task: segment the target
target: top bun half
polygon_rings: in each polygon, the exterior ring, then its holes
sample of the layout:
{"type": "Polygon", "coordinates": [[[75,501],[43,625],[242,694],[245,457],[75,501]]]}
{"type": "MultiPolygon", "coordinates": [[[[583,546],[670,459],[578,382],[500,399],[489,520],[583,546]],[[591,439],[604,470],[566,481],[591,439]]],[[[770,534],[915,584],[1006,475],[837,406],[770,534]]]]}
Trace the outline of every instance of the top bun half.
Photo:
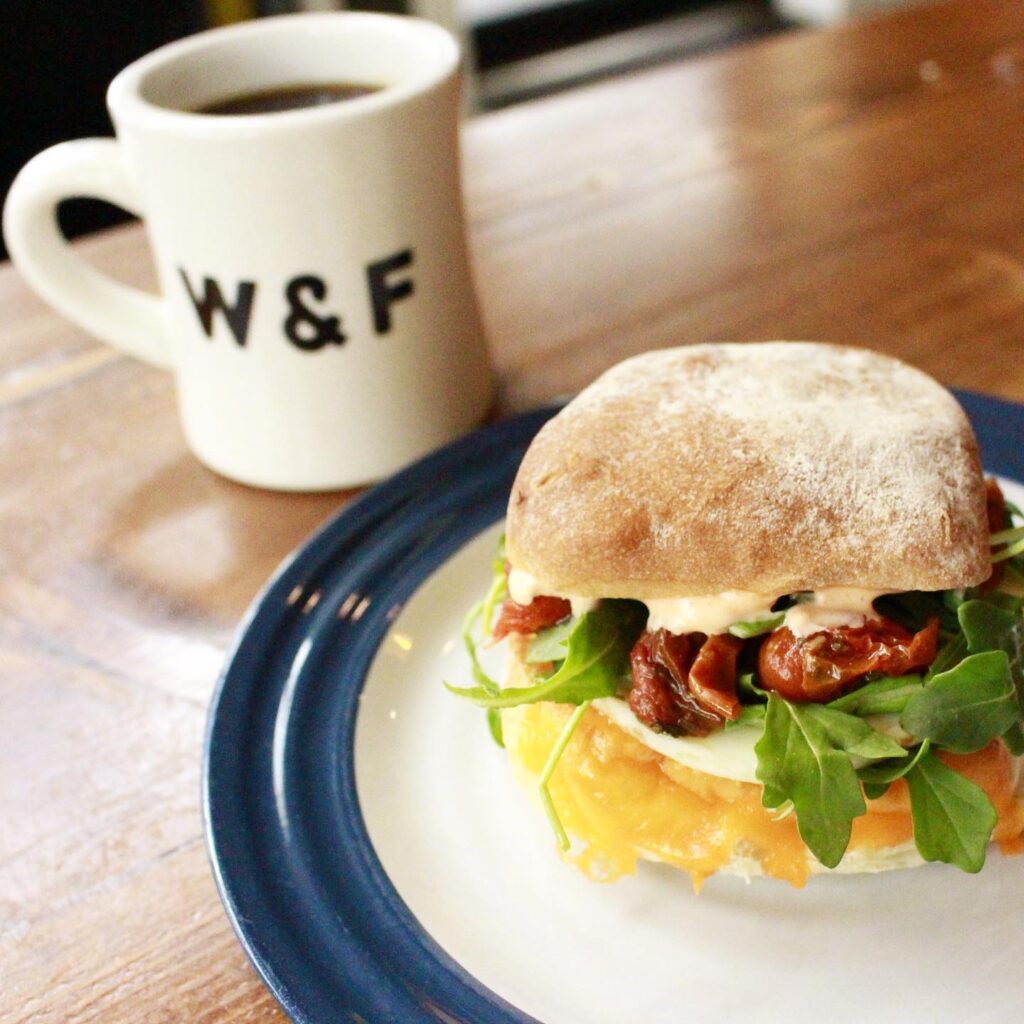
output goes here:
{"type": "Polygon", "coordinates": [[[628,360],[607,371],[542,428],[526,453],[511,491],[505,545],[510,564],[533,575],[544,592],[587,597],[687,597],[744,589],[774,595],[833,587],[857,587],[889,592],[959,588],[981,583],[990,573],[985,487],[977,443],[965,415],[951,394],[925,374],[893,358],[860,349],[800,342],[697,345],[652,352],[628,360]]]}

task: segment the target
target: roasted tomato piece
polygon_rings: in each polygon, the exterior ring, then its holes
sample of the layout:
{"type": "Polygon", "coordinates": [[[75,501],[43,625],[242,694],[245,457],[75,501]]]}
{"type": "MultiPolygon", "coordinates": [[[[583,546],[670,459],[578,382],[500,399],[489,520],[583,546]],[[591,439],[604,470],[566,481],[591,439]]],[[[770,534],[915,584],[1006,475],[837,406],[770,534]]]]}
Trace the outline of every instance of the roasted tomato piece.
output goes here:
{"type": "Polygon", "coordinates": [[[916,635],[891,620],[882,619],[869,622],[863,627],[842,627],[815,633],[803,639],[797,639],[790,630],[784,627],[772,633],[761,647],[758,660],[758,675],[761,686],[795,702],[826,702],[853,688],[857,681],[872,671],[898,676],[929,665],[935,659],[939,620],[934,619],[916,635]]]}
{"type": "Polygon", "coordinates": [[[678,635],[662,630],[643,633],[631,651],[632,685],[628,697],[629,705],[638,719],[654,729],[676,735],[703,736],[720,728],[725,720],[738,717],[739,703],[735,693],[735,662],[743,642],[727,636],[706,638],[703,634],[678,635]]]}
{"type": "Polygon", "coordinates": [[[986,482],[987,520],[990,533],[995,533],[1004,529],[1006,522],[1006,503],[1000,487],[995,478],[987,478],[986,482]]]}
{"type": "MultiPolygon", "coordinates": [[[[1005,499],[999,486],[995,479],[989,477],[986,482],[986,506],[988,526],[990,534],[996,533],[1006,528],[1006,510],[1005,499]]],[[[997,562],[992,567],[992,571],[988,579],[980,585],[983,590],[988,590],[996,587],[1002,582],[1005,566],[1005,562],[997,562]]]]}
{"type": "Polygon", "coordinates": [[[568,600],[546,596],[538,596],[526,605],[520,604],[508,598],[503,603],[500,614],[492,632],[492,637],[496,640],[500,640],[510,633],[532,634],[548,628],[568,618],[571,614],[571,606],[568,600]]]}
{"type": "Polygon", "coordinates": [[[711,635],[703,644],[692,664],[687,679],[690,690],[701,706],[727,720],[735,720],[739,716],[741,708],[736,691],[736,663],[744,641],[730,635],[711,635]]]}
{"type": "MultiPolygon", "coordinates": [[[[645,631],[637,641],[631,651],[632,684],[628,696],[628,704],[639,720],[653,729],[678,734],[681,730],[679,726],[680,710],[676,701],[678,689],[674,682],[675,675],[654,659],[654,648],[656,635],[645,631]]],[[[689,665],[689,644],[685,636],[674,636],[672,646],[674,656],[680,665],[689,665]]],[[[700,707],[693,700],[692,705],[696,716],[694,724],[702,735],[714,728],[716,723],[709,718],[704,722],[700,707]]]]}

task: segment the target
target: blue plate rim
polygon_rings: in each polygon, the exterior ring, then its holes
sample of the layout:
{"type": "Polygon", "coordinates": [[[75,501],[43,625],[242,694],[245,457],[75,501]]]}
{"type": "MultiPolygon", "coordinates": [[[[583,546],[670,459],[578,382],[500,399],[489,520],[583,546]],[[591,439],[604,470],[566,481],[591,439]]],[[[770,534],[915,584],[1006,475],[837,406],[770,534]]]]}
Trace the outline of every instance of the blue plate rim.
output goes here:
{"type": "MultiPolygon", "coordinates": [[[[431,454],[356,498],[324,523],[282,561],[249,606],[238,627],[211,699],[204,738],[201,803],[206,847],[215,883],[230,923],[245,952],[277,1001],[296,1024],[319,1024],[338,1015],[325,1016],[309,1007],[308,988],[282,976],[278,946],[252,922],[249,894],[240,892],[219,837],[220,829],[214,795],[217,770],[217,730],[229,692],[239,674],[245,672],[246,648],[274,601],[303,582],[303,573],[315,567],[332,538],[344,527],[357,534],[410,492],[481,451],[513,453],[516,463],[535,432],[562,407],[558,403],[487,426],[431,454]]],[[[404,930],[405,946],[430,961],[425,988],[423,972],[404,979],[405,988],[396,995],[380,987],[391,976],[382,974],[369,978],[366,991],[339,993],[356,1000],[344,1019],[380,1024],[387,1022],[442,1021],[453,1024],[537,1024],[479,983],[442,951],[415,920],[390,883],[368,840],[357,800],[347,808],[358,817],[362,833],[358,838],[366,877],[359,880],[372,891],[379,913],[397,915],[404,930]],[[431,971],[437,992],[430,990],[431,971]]],[[[990,471],[1019,479],[1024,478],[1024,453],[1014,446],[1014,437],[1024,434],[1024,406],[972,392],[956,391],[957,396],[974,424],[990,471]]],[[[410,595],[437,567],[433,564],[411,582],[410,595]]],[[[471,538],[462,536],[457,547],[471,538]]]]}
{"type": "MultiPolygon", "coordinates": [[[[240,623],[212,696],[204,737],[201,804],[207,853],[217,890],[230,923],[248,957],[276,1000],[296,1024],[320,1024],[330,1018],[309,1011],[302,992],[283,977],[279,969],[280,947],[252,926],[250,894],[241,893],[227,868],[229,861],[218,839],[219,830],[214,798],[216,735],[226,699],[245,658],[245,649],[272,602],[301,585],[303,571],[321,556],[321,550],[343,525],[356,525],[375,516],[445,468],[461,465],[467,455],[499,449],[515,454],[515,466],[530,439],[562,405],[552,405],[483,427],[422,459],[358,497],[326,521],[282,561],[249,606],[240,623]]],[[[385,911],[403,919],[408,946],[433,961],[431,968],[438,992],[418,991],[415,1018],[408,1005],[384,1008],[382,1016],[363,1016],[359,1005],[352,1009],[350,1020],[372,1022],[392,1020],[410,1024],[415,1020],[473,1024],[536,1024],[532,1018],[515,1009],[464,971],[421,928],[390,883],[370,843],[356,802],[349,807],[359,818],[345,821],[346,830],[358,824],[357,841],[367,874],[359,883],[385,893],[385,911]],[[462,1016],[467,1008],[473,1016],[462,1016]]],[[[345,993],[380,1014],[381,977],[375,977],[365,991],[345,993]]],[[[459,536],[456,549],[502,515],[508,487],[504,488],[502,509],[470,534],[459,536]]],[[[427,570],[411,581],[410,594],[431,573],[427,570]]]]}

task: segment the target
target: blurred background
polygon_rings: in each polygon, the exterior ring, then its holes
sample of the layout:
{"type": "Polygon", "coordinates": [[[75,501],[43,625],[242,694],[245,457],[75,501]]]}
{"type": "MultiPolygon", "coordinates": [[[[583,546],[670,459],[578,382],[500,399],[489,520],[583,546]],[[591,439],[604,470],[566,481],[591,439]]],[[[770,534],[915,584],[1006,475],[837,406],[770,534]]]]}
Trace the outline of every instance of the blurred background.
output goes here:
{"type": "MultiPolygon", "coordinates": [[[[360,9],[416,14],[445,24],[465,41],[469,70],[469,113],[493,110],[662,62],[683,59],[803,25],[826,25],[886,7],[907,6],[915,0],[361,0],[64,0],[51,4],[0,3],[0,82],[2,86],[4,138],[0,151],[0,195],[5,195],[18,169],[34,154],[57,141],[112,132],[103,101],[107,84],[120,68],[157,46],[205,28],[251,18],[300,10],[360,9]]],[[[92,199],[65,202],[59,215],[66,234],[74,236],[123,220],[124,214],[92,199]]]]}

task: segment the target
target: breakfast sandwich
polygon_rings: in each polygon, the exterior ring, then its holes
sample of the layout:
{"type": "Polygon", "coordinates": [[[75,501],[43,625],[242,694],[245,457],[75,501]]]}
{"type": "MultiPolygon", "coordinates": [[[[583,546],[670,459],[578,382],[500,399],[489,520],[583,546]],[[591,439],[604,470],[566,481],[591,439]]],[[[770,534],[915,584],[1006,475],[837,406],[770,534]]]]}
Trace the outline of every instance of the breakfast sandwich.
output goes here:
{"type": "Polygon", "coordinates": [[[543,427],[527,450],[511,491],[503,547],[488,596],[470,612],[466,633],[476,686],[450,689],[486,708],[493,734],[538,791],[563,853],[596,879],[634,872],[638,858],[675,865],[700,883],[718,871],[777,877],[797,886],[821,871],[873,872],[939,860],[976,873],[993,843],[1009,854],[1023,850],[1024,806],[1017,794],[1024,748],[1021,699],[1024,694],[1024,526],[993,480],[986,482],[972,429],[954,397],[924,373],[871,351],[821,344],[780,342],[691,346],[642,354],[609,370],[543,427]],[[499,684],[485,674],[475,653],[481,641],[508,643],[509,676],[499,684]]]}

